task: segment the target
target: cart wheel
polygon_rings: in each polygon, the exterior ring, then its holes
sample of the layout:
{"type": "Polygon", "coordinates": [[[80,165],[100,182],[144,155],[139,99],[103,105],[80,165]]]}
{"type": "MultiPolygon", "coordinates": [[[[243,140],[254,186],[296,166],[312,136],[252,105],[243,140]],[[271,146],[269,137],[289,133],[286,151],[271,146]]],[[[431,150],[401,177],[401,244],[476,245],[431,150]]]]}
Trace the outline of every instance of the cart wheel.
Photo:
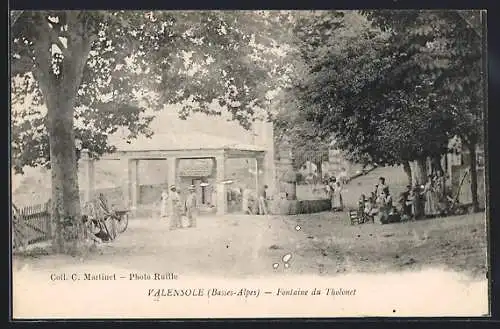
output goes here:
{"type": "Polygon", "coordinates": [[[122,215],[121,214],[120,219],[117,220],[117,231],[120,233],[124,233],[128,226],[129,215],[126,213],[122,215]]]}

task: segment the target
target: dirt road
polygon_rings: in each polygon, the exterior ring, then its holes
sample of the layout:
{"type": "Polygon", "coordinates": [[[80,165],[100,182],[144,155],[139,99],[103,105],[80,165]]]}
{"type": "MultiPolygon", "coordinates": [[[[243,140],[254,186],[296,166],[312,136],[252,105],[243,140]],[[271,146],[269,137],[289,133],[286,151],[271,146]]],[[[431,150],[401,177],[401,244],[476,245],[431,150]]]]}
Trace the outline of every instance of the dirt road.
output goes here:
{"type": "Polygon", "coordinates": [[[14,257],[14,269],[29,264],[30,268],[51,269],[73,264],[84,264],[90,268],[94,265],[109,264],[131,271],[167,271],[228,277],[241,277],[267,275],[274,273],[335,275],[340,273],[400,271],[442,267],[484,278],[486,271],[486,237],[483,214],[385,225],[369,224],[350,226],[345,213],[322,213],[303,216],[242,216],[206,217],[198,219],[198,226],[193,228],[170,231],[166,222],[152,219],[132,220],[128,230],[117,239],[83,260],[67,256],[56,255],[33,257],[14,257]],[[292,255],[287,269],[282,259],[286,254],[292,255]]]}
{"type": "Polygon", "coordinates": [[[205,317],[357,316],[391,316],[396,313],[402,316],[479,316],[487,313],[486,244],[483,217],[478,215],[400,224],[349,226],[344,215],[324,213],[314,215],[289,217],[231,216],[215,218],[200,218],[198,228],[169,231],[167,222],[148,219],[132,221],[128,230],[115,241],[84,259],[57,255],[15,258],[13,283],[14,309],[16,316],[32,318],[103,317],[119,318],[128,317],[205,317]],[[243,287],[274,291],[274,297],[217,299],[207,304],[206,299],[164,299],[157,303],[148,294],[151,288],[234,288],[237,292],[243,287]],[[358,297],[330,296],[295,298],[277,296],[279,289],[297,288],[310,290],[340,287],[359,291],[358,297]],[[128,279],[131,274],[176,273],[182,279],[166,281],[140,281],[128,279]],[[77,278],[85,273],[96,275],[100,273],[119,276],[118,281],[72,281],[76,272],[77,278]],[[52,275],[67,274],[65,281],[53,281],[52,275]],[[286,254],[289,259],[286,268],[283,258],[286,254]]]}

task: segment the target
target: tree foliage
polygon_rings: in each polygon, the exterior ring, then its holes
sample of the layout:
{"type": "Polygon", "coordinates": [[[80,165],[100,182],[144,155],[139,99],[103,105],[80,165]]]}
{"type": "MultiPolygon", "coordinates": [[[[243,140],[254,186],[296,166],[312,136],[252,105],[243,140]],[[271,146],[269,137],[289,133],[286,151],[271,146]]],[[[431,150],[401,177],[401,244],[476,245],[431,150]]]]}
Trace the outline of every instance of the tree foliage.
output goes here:
{"type": "Polygon", "coordinates": [[[64,87],[65,69],[74,67],[76,59],[72,58],[72,40],[77,34],[89,39],[91,47],[84,56],[82,71],[75,96],[74,109],[75,133],[82,145],[96,155],[115,150],[107,141],[107,136],[116,132],[121,127],[127,127],[129,141],[139,134],[151,135],[149,124],[154,116],[154,111],[163,109],[165,104],[183,103],[181,117],[185,118],[193,111],[216,115],[221,113],[207,106],[214,101],[231,112],[233,118],[247,128],[251,125],[255,109],[265,104],[265,93],[279,81],[286,63],[280,60],[280,35],[275,27],[286,23],[280,13],[217,11],[198,12],[166,11],[151,12],[137,11],[25,11],[16,14],[11,33],[12,117],[12,148],[14,168],[19,172],[25,166],[50,165],[49,139],[47,131],[46,98],[44,94],[61,93],[64,87]],[[52,89],[43,91],[40,81],[48,81],[52,89]],[[45,78],[40,75],[41,64],[48,66],[45,78]]]}
{"type": "MultiPolygon", "coordinates": [[[[327,32],[334,37],[322,41],[323,45],[317,48],[307,36],[298,35],[304,60],[309,63],[309,72],[298,82],[293,90],[298,96],[300,102],[301,116],[325,135],[332,135],[341,149],[346,150],[353,161],[367,157],[380,164],[396,164],[442,154],[447,151],[448,140],[460,131],[478,131],[478,116],[471,113],[479,108],[476,103],[482,94],[472,92],[473,84],[478,82],[477,66],[481,51],[474,28],[467,25],[461,16],[452,11],[371,11],[363,13],[367,20],[357,17],[356,24],[339,24],[334,32],[327,32]]],[[[318,28],[318,33],[328,33],[318,28]]],[[[333,11],[331,17],[339,17],[333,11]]]]}
{"type": "Polygon", "coordinates": [[[434,102],[442,112],[447,112],[452,121],[450,128],[450,134],[455,134],[465,141],[472,140],[475,144],[483,138],[483,122],[484,78],[485,74],[482,59],[484,52],[484,38],[482,24],[481,12],[476,10],[462,11],[429,11],[399,12],[391,11],[367,12],[366,15],[376,24],[382,28],[393,32],[393,39],[403,40],[407,44],[412,40],[404,37],[410,33],[426,42],[426,47],[420,50],[416,57],[422,75],[426,75],[433,84],[433,88],[427,92],[434,98],[434,102]]]}
{"type": "MultiPolygon", "coordinates": [[[[318,54],[328,52],[329,40],[335,38],[333,31],[344,24],[343,18],[344,12],[312,11],[295,12],[291,17],[292,25],[291,30],[292,36],[287,40],[289,49],[287,61],[293,65],[293,70],[288,72],[289,81],[277,98],[276,106],[280,108],[274,118],[275,137],[278,148],[284,139],[293,146],[293,152],[296,159],[313,159],[328,150],[331,142],[331,136],[309,121],[307,121],[300,110],[301,103],[297,98],[295,92],[296,87],[308,73],[318,54]],[[301,40],[309,40],[307,44],[299,42],[301,40]]],[[[295,165],[302,166],[301,162],[295,165]]]]}

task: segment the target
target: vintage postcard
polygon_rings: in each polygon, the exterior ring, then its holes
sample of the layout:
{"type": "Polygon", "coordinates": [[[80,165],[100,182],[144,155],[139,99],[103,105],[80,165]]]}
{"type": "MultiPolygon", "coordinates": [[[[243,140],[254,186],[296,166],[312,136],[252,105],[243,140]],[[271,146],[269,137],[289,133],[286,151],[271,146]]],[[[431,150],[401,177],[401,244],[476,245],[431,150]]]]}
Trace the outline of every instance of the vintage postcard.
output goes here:
{"type": "Polygon", "coordinates": [[[473,316],[489,316],[487,187],[484,126],[487,110],[486,10],[252,11],[10,11],[12,240],[12,319],[131,318],[293,318],[473,316]]]}

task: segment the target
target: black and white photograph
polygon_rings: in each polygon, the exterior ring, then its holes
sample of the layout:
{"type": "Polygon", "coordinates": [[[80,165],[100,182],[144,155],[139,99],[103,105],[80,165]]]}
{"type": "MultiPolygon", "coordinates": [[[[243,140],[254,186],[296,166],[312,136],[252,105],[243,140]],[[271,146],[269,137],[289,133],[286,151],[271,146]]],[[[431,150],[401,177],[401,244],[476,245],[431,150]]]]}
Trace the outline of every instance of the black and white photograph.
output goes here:
{"type": "Polygon", "coordinates": [[[427,317],[489,316],[488,208],[487,91],[486,10],[374,10],[13,10],[9,11],[11,218],[12,319],[135,319],[427,317]]]}

